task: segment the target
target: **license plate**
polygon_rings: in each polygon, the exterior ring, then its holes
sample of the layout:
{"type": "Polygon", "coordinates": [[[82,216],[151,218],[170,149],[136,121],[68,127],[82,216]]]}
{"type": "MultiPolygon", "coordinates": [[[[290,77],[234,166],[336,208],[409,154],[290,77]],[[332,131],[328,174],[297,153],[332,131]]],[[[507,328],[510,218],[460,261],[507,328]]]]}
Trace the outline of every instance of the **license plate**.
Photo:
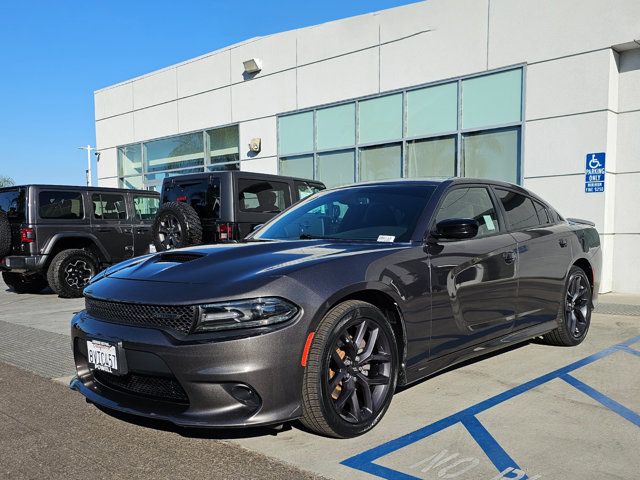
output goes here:
{"type": "Polygon", "coordinates": [[[116,346],[103,341],[91,340],[87,340],[87,355],[89,366],[92,368],[114,374],[118,374],[119,370],[117,350],[116,346]]]}

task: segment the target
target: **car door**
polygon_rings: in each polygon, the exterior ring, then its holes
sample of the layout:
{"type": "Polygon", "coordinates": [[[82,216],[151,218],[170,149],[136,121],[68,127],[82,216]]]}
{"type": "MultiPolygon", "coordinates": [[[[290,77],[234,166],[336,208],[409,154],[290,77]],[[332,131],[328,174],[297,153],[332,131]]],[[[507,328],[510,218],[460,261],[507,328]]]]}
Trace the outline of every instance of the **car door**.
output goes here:
{"type": "Polygon", "coordinates": [[[568,236],[571,234],[560,224],[554,224],[546,207],[540,202],[529,197],[522,192],[496,186],[495,192],[503,208],[508,226],[517,243],[519,267],[518,277],[518,299],[515,328],[520,329],[537,324],[555,320],[562,305],[565,278],[571,259],[571,250],[568,236]]]}
{"type": "Polygon", "coordinates": [[[453,186],[444,196],[432,221],[432,231],[439,221],[455,218],[474,218],[479,224],[478,234],[474,238],[457,240],[430,240],[430,255],[432,315],[431,355],[435,357],[477,344],[509,333],[514,324],[517,289],[517,258],[515,254],[516,241],[507,231],[497,206],[495,197],[486,185],[465,185],[453,186]]]}
{"type": "Polygon", "coordinates": [[[117,262],[132,257],[134,252],[133,239],[133,229],[130,222],[126,207],[125,195],[121,193],[116,193],[96,192],[91,194],[91,199],[93,213],[92,222],[94,233],[106,250],[111,258],[112,262],[117,262]]]}
{"type": "Polygon", "coordinates": [[[152,224],[159,207],[159,196],[155,195],[132,193],[131,195],[133,216],[132,221],[134,248],[134,256],[144,255],[149,252],[149,248],[152,241],[152,224]]]}

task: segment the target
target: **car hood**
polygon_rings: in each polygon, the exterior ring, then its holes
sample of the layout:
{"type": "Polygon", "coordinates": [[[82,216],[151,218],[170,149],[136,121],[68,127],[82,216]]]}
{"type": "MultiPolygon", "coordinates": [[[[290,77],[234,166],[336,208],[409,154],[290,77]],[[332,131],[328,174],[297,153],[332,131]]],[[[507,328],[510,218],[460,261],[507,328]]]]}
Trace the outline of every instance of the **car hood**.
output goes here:
{"type": "Polygon", "coordinates": [[[193,247],[160,253],[113,267],[110,271],[105,272],[105,277],[126,280],[197,284],[214,284],[223,281],[227,283],[248,280],[256,281],[261,277],[278,277],[309,266],[340,259],[345,260],[355,256],[383,254],[400,247],[396,244],[328,241],[320,240],[302,240],[300,241],[282,241],[254,242],[193,247]]]}

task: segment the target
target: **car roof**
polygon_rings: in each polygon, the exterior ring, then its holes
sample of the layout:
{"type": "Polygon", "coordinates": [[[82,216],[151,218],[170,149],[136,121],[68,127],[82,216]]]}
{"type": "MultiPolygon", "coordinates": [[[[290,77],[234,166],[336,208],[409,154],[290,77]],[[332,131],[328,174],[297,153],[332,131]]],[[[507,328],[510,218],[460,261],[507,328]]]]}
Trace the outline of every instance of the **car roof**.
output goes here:
{"type": "Polygon", "coordinates": [[[35,184],[26,184],[22,185],[18,185],[0,188],[0,191],[13,189],[34,187],[40,189],[68,190],[77,191],[96,191],[117,193],[124,192],[129,192],[141,194],[158,195],[158,193],[150,190],[120,188],[108,187],[95,187],[72,185],[35,184]]]}
{"type": "Polygon", "coordinates": [[[321,181],[305,178],[280,175],[259,173],[253,172],[234,170],[220,170],[222,171],[202,172],[190,174],[167,177],[163,180],[164,184],[172,181],[193,180],[215,176],[241,176],[244,178],[261,180],[259,179],[269,179],[274,180],[291,179],[295,181],[299,181],[316,184],[324,185],[321,181]]]}

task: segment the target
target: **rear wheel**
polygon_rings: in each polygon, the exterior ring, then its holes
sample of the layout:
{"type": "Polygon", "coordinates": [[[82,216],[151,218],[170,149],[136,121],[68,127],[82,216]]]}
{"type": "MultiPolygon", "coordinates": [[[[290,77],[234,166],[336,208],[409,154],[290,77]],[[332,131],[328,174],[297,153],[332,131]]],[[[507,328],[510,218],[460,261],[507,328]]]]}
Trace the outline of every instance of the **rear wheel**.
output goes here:
{"type": "Polygon", "coordinates": [[[152,227],[153,237],[153,241],[157,251],[161,251],[178,248],[186,247],[192,245],[198,245],[202,243],[202,225],[197,213],[191,206],[184,203],[176,202],[168,202],[161,207],[157,214],[152,227]]]}
{"type": "Polygon", "coordinates": [[[85,250],[79,249],[70,249],[59,252],[54,258],[49,267],[47,274],[49,285],[53,291],[63,298],[77,298],[82,297],[83,290],[88,284],[91,278],[98,273],[99,265],[98,261],[93,254],[85,250]]]}
{"type": "Polygon", "coordinates": [[[3,272],[2,275],[3,280],[14,292],[19,294],[32,293],[38,293],[47,287],[47,280],[42,274],[24,274],[13,272],[3,272]]]}
{"type": "Polygon", "coordinates": [[[569,273],[565,287],[565,295],[563,298],[563,309],[559,318],[559,326],[554,330],[544,335],[543,338],[544,343],[560,346],[574,346],[580,344],[586,337],[590,324],[592,309],[592,289],[588,278],[586,274],[581,268],[573,266],[569,273]]]}
{"type": "Polygon", "coordinates": [[[309,351],[303,386],[303,425],[318,433],[337,438],[348,438],[363,434],[373,428],[381,419],[389,406],[396,386],[398,365],[398,354],[394,333],[386,318],[380,310],[371,304],[360,301],[346,301],[333,308],[323,319],[318,326],[309,351]]]}

